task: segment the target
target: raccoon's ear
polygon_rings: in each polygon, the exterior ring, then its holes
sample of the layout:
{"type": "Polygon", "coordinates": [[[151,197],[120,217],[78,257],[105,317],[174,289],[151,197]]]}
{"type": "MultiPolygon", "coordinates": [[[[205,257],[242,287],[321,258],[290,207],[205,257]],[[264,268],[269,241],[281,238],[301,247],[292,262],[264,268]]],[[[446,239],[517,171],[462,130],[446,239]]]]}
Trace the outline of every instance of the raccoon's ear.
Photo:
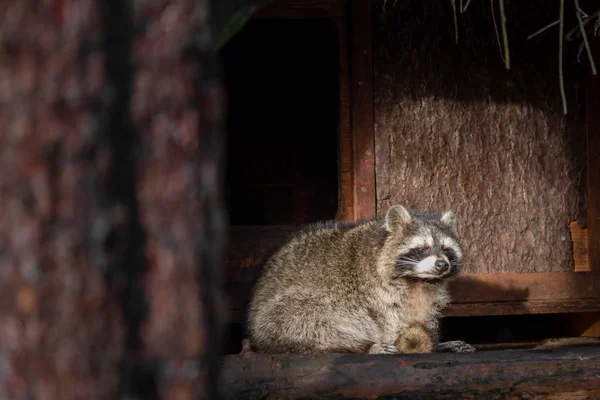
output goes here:
{"type": "Polygon", "coordinates": [[[409,224],[412,220],[412,219],[409,213],[403,206],[399,205],[395,205],[390,208],[387,212],[385,220],[385,228],[390,232],[395,231],[400,227],[409,224]]]}
{"type": "Polygon", "coordinates": [[[453,229],[455,228],[456,216],[454,212],[450,210],[444,213],[439,221],[453,229]]]}

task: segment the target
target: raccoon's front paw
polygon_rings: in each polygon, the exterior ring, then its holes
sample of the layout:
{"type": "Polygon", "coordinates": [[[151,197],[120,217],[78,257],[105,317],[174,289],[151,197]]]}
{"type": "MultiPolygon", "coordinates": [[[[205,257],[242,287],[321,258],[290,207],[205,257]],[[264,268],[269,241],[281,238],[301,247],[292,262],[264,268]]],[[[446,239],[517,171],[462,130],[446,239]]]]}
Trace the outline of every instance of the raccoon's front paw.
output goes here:
{"type": "Polygon", "coordinates": [[[456,341],[451,341],[440,343],[436,346],[436,352],[449,352],[466,353],[473,352],[476,350],[474,347],[463,341],[458,340],[456,341]]]}
{"type": "Polygon", "coordinates": [[[370,348],[368,352],[368,354],[399,354],[398,350],[395,346],[391,344],[381,343],[374,343],[370,348]]]}

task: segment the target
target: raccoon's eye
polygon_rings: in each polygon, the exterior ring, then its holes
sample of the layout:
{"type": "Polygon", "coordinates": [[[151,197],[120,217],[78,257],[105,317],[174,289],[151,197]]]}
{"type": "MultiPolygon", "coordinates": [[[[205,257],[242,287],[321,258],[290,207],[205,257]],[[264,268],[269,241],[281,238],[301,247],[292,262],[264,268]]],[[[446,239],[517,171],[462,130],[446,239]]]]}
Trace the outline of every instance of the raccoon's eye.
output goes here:
{"type": "Polygon", "coordinates": [[[410,250],[406,255],[407,258],[417,261],[419,261],[423,259],[429,251],[429,247],[418,247],[420,248],[415,248],[410,250]]]}
{"type": "Polygon", "coordinates": [[[456,264],[458,261],[458,257],[455,251],[450,248],[443,246],[442,245],[442,250],[443,250],[448,259],[451,264],[456,264]]]}

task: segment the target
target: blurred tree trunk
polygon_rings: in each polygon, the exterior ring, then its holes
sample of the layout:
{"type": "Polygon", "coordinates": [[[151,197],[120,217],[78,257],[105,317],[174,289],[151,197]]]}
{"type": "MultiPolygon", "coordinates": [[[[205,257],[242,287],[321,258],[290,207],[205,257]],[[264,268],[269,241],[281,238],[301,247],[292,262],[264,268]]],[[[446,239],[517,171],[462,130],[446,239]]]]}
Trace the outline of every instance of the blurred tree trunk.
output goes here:
{"type": "Polygon", "coordinates": [[[0,294],[0,398],[20,399],[215,398],[220,331],[220,261],[224,227],[221,194],[222,95],[213,46],[207,0],[153,1],[63,1],[5,0],[0,5],[0,294]]]}

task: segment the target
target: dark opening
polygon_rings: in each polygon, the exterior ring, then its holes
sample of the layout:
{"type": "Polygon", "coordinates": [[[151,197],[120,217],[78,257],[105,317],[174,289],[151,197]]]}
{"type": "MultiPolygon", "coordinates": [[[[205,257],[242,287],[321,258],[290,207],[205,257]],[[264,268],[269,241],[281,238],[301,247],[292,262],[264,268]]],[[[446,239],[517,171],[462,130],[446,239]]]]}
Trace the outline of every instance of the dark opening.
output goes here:
{"type": "Polygon", "coordinates": [[[339,114],[339,65],[336,29],[330,20],[252,20],[222,50],[224,80],[228,93],[228,138],[227,185],[226,197],[231,225],[297,225],[335,217],[338,205],[338,178],[337,157],[339,114]]]}

